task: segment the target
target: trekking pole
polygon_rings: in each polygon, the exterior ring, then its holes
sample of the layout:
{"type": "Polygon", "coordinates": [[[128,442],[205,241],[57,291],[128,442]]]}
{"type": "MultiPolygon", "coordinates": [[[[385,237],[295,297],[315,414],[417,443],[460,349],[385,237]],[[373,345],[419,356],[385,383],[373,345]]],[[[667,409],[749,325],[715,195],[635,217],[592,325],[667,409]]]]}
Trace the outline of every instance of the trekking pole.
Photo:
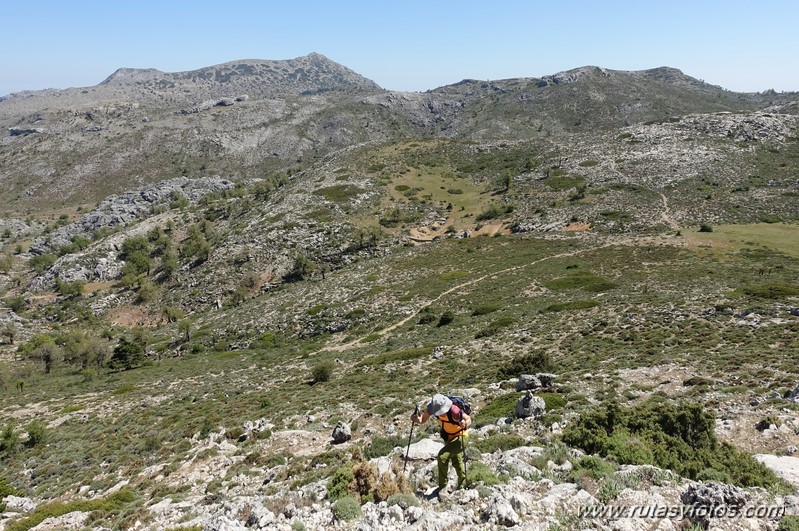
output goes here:
{"type": "Polygon", "coordinates": [[[464,470],[465,479],[464,482],[464,489],[468,483],[467,457],[465,446],[466,429],[465,427],[463,433],[461,436],[461,442],[463,458],[464,470]]]}
{"type": "MultiPolygon", "coordinates": [[[[413,429],[415,422],[412,422],[409,438],[408,445],[406,452],[405,460],[403,468],[403,473],[405,473],[406,468],[408,459],[410,446],[412,438],[413,429]]],[[[414,416],[418,417],[419,406],[418,403],[415,406],[414,416]]]]}

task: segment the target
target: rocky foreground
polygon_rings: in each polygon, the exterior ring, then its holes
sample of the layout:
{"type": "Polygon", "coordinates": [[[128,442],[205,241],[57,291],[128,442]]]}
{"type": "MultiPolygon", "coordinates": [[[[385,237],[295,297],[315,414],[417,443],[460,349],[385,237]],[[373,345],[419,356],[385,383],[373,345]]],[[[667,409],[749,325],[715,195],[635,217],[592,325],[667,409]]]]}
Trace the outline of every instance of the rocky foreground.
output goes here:
{"type": "MultiPolygon", "coordinates": [[[[600,488],[590,474],[573,474],[575,464],[586,456],[579,450],[561,448],[567,457],[559,465],[549,459],[553,448],[528,446],[482,454],[469,447],[467,464],[473,484],[468,488],[437,496],[434,489],[435,457],[441,444],[434,434],[409,446],[407,473],[402,472],[405,449],[397,447],[389,456],[362,461],[361,469],[374,470],[372,480],[408,485],[411,492],[391,495],[385,501],[347,504],[352,498],[332,501],[335,477],[295,487],[285,464],[257,468],[231,475],[232,469],[247,459],[223,431],[193,438],[191,456],[178,466],[166,463],[147,468],[137,477],[124,479],[100,496],[87,485],[80,487],[69,502],[106,498],[145,482],[157,483],[168,495],[147,505],[127,528],[147,530],[184,529],[212,531],[256,529],[336,529],[379,530],[507,529],[544,530],[559,529],[672,530],[691,528],[726,530],[778,529],[779,521],[787,515],[799,515],[799,495],[776,495],[763,489],[743,489],[730,485],[694,482],[652,466],[621,466],[600,488]]],[[[77,510],[44,519],[33,530],[102,529],[91,525],[90,512],[77,510]]],[[[36,513],[37,503],[29,498],[6,496],[6,511],[0,514],[0,530],[8,529],[16,522],[36,513]]],[[[791,457],[757,456],[795,486],[798,482],[799,459],[791,457]]],[[[327,445],[309,432],[295,430],[290,433],[276,432],[259,444],[265,449],[286,440],[301,452],[304,439],[327,445]]],[[[260,421],[247,424],[240,438],[256,438],[260,430],[268,430],[270,425],[260,421]]],[[[499,429],[492,425],[480,429],[487,433],[499,429]]],[[[455,485],[454,472],[450,469],[450,485],[455,485]]],[[[338,446],[347,449],[349,441],[338,446]]]]}

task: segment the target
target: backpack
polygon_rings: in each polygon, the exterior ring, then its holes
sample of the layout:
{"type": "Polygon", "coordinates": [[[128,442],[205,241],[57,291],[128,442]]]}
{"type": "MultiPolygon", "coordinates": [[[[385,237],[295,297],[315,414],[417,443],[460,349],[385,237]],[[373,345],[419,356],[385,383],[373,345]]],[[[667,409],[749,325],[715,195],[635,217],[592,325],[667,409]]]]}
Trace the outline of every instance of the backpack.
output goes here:
{"type": "MultiPolygon", "coordinates": [[[[471,412],[471,408],[469,404],[464,397],[448,395],[447,398],[449,398],[454,406],[455,406],[459,409],[461,414],[466,413],[468,416],[471,412]]],[[[446,443],[449,439],[448,435],[442,426],[440,430],[440,435],[446,443]]],[[[451,410],[447,412],[448,419],[451,424],[456,422],[452,415],[452,408],[449,409],[451,410]]]]}
{"type": "Polygon", "coordinates": [[[464,397],[454,396],[449,394],[448,397],[453,403],[455,405],[462,411],[468,415],[472,414],[471,413],[471,409],[470,405],[464,397]]]}

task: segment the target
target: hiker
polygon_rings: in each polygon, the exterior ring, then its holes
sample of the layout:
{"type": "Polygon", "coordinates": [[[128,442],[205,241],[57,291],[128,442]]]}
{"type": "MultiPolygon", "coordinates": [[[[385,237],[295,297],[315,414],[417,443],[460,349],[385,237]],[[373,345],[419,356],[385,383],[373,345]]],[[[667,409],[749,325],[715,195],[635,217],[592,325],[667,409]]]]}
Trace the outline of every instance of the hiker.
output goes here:
{"type": "Polygon", "coordinates": [[[462,488],[466,481],[466,472],[463,455],[467,436],[467,429],[472,423],[471,417],[460,408],[448,397],[437,393],[428,404],[426,409],[420,416],[416,413],[411,415],[411,421],[420,424],[425,423],[431,416],[436,417],[441,427],[441,434],[445,441],[444,447],[439,451],[437,460],[438,464],[438,493],[445,495],[448,479],[449,462],[452,461],[458,479],[456,488],[462,488]]]}

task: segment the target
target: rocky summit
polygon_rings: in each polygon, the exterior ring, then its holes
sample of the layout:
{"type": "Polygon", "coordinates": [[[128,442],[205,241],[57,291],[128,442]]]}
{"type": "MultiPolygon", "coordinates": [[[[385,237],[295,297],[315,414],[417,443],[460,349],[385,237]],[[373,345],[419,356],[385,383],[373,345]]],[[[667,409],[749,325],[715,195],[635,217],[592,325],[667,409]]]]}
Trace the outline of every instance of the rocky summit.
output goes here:
{"type": "Polygon", "coordinates": [[[318,53],[287,61],[241,60],[186,72],[121,68],[94,87],[14,93],[0,100],[0,279],[0,530],[448,529],[753,529],[798,529],[799,368],[799,93],[734,93],[666,67],[624,72],[592,65],[538,77],[464,81],[420,93],[392,92],[318,53]],[[457,452],[465,457],[466,479],[460,490],[452,466],[447,488],[438,488],[438,455],[444,445],[435,419],[419,426],[410,421],[438,393],[461,397],[471,408],[471,425],[457,452]]]}

